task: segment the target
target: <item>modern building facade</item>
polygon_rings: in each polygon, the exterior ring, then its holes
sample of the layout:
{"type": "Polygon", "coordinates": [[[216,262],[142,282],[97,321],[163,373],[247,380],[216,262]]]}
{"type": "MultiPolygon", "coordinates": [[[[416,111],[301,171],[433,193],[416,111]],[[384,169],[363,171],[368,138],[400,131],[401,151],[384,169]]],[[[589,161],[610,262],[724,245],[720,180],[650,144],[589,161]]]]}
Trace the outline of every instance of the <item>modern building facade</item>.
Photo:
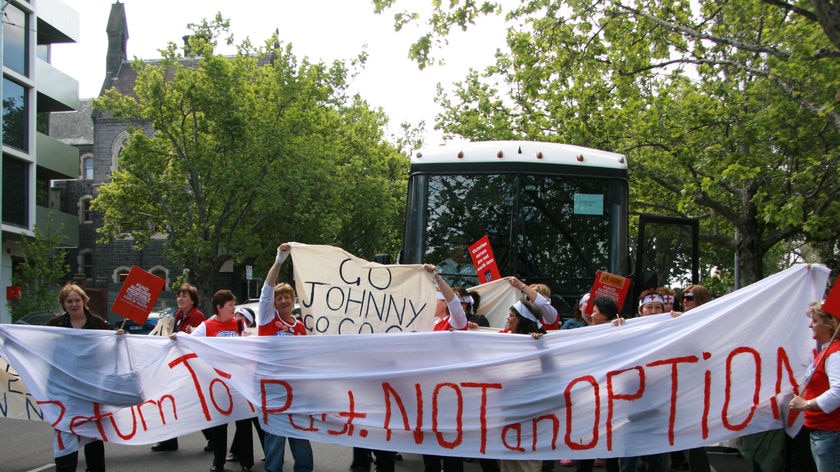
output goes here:
{"type": "MultiPolygon", "coordinates": [[[[33,237],[33,227],[61,226],[65,235],[64,244],[69,247],[78,246],[79,222],[77,215],[61,210],[67,207],[64,189],[53,185],[55,181],[78,178],[80,170],[79,152],[76,147],[62,142],[49,135],[51,114],[72,111],[79,108],[78,81],[51,66],[51,44],[79,41],[79,14],[59,0],[2,1],[3,14],[2,35],[2,87],[3,104],[2,127],[2,173],[0,197],[2,201],[2,225],[0,229],[0,280],[7,298],[14,297],[11,280],[15,265],[21,260],[19,242],[24,238],[33,237]]],[[[0,322],[11,322],[9,303],[0,303],[0,322]]]]}

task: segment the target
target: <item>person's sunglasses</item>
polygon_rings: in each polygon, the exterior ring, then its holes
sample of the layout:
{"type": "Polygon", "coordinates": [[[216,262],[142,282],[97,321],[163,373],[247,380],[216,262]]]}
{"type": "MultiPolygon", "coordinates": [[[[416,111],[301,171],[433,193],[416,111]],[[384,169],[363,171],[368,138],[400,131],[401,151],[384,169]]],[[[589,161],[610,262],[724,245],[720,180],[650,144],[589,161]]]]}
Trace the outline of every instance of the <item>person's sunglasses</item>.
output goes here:
{"type": "Polygon", "coordinates": [[[694,295],[692,294],[687,294],[683,296],[683,300],[688,301],[693,301],[694,299],[694,295]]]}

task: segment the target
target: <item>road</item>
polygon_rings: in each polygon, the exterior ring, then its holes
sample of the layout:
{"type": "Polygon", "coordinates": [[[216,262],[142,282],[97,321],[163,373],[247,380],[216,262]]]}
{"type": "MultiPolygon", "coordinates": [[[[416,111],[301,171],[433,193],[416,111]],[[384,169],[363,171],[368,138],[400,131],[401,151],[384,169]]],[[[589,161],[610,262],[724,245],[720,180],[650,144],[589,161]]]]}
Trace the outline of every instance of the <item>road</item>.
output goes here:
{"type": "MultiPolygon", "coordinates": [[[[173,452],[151,452],[148,446],[131,446],[112,444],[106,444],[106,465],[109,471],[130,472],[165,471],[170,472],[209,470],[213,455],[202,450],[206,442],[200,432],[179,438],[180,449],[173,452]]],[[[0,472],[37,472],[54,470],[52,455],[52,429],[43,422],[0,419],[0,436],[5,451],[0,466],[0,472]]],[[[316,472],[347,472],[352,458],[351,448],[341,446],[313,443],[316,472]]],[[[751,464],[736,454],[710,450],[710,461],[717,472],[752,472],[751,464]]],[[[402,453],[403,460],[397,463],[396,471],[423,472],[423,465],[421,455],[402,453]]],[[[264,468],[259,460],[263,456],[259,446],[255,446],[255,457],[258,462],[253,470],[263,472],[264,468]]],[[[467,462],[464,468],[464,472],[481,472],[477,462],[467,462]]],[[[227,463],[226,471],[236,471],[240,469],[237,463],[227,463]]],[[[573,471],[574,467],[561,467],[557,465],[555,472],[573,471]]],[[[286,462],[283,471],[292,471],[292,463],[286,462]]],[[[83,454],[81,454],[78,470],[84,470],[83,454]]],[[[231,425],[228,435],[231,440],[234,429],[231,425]]],[[[286,458],[292,459],[287,450],[286,458]]]]}

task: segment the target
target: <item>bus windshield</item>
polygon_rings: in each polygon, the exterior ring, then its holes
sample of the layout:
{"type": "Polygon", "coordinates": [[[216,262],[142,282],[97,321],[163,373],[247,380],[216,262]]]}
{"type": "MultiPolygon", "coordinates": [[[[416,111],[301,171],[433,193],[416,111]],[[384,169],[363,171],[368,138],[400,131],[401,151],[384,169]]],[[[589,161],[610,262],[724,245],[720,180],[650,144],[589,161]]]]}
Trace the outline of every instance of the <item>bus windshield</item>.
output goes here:
{"type": "Polygon", "coordinates": [[[441,162],[428,159],[422,163],[413,161],[409,184],[408,207],[403,262],[413,263],[426,262],[436,264],[441,275],[452,285],[472,286],[481,283],[467,248],[487,234],[501,276],[514,275],[527,283],[544,283],[550,287],[558,309],[569,312],[581,294],[588,291],[598,270],[624,274],[627,270],[627,201],[626,170],[598,167],[569,166],[555,160],[544,159],[538,162],[504,161],[494,152],[488,162],[468,161],[441,162]]]}

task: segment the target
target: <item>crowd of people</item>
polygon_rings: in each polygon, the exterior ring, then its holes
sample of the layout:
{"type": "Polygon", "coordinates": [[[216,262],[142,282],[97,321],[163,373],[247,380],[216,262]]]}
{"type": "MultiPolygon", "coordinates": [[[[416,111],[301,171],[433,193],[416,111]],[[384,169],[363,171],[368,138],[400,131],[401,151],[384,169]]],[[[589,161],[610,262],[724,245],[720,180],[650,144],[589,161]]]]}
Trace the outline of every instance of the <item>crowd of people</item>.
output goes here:
{"type": "MultiPolygon", "coordinates": [[[[307,335],[303,323],[293,315],[295,289],[290,284],[277,282],[281,266],[291,252],[291,244],[283,243],[277,249],[275,260],[268,272],[261,290],[258,314],[245,307],[236,308],[236,296],[229,290],[219,290],[212,296],[213,316],[207,318],[198,308],[198,290],[186,282],[178,288],[172,336],[238,337],[243,336],[294,336],[307,335]]],[[[839,350],[840,313],[827,313],[819,301],[807,309],[813,336],[821,348],[809,372],[802,392],[789,401],[789,409],[803,411],[810,442],[811,457],[798,457],[797,469],[778,469],[826,472],[840,470],[840,362],[839,350]]],[[[524,335],[537,339],[553,330],[577,329],[608,323],[621,325],[624,321],[616,301],[608,297],[582,296],[571,317],[562,322],[556,309],[552,306],[550,289],[544,284],[527,284],[512,276],[506,280],[523,295],[509,308],[506,326],[499,332],[524,335]]],[[[305,439],[279,436],[262,430],[257,417],[236,421],[233,442],[228,449],[227,423],[202,430],[207,442],[204,450],[213,453],[211,471],[223,471],[226,462],[238,462],[243,472],[251,472],[254,466],[253,430],[255,429],[264,453],[265,471],[282,472],[287,441],[294,462],[293,471],[302,472],[315,470],[311,444],[305,439]]],[[[609,472],[663,471],[669,465],[671,469],[709,472],[710,466],[704,447],[690,450],[634,457],[569,461],[560,459],[556,461],[478,459],[483,472],[546,472],[554,470],[556,464],[575,467],[578,472],[588,472],[601,465],[609,472]]],[[[452,287],[440,276],[435,265],[424,264],[423,268],[433,280],[439,292],[433,331],[467,330],[490,326],[487,317],[478,313],[480,296],[461,286],[452,287]]],[[[703,285],[688,285],[678,294],[670,287],[649,288],[639,295],[637,317],[666,313],[678,317],[711,300],[712,293],[703,285]]],[[[88,310],[89,300],[82,287],[68,283],[59,292],[59,303],[65,312],[49,320],[46,325],[77,329],[111,329],[110,323],[88,310]]],[[[375,462],[377,471],[393,472],[398,452],[354,448],[350,472],[368,472],[375,462]]],[[[425,472],[463,472],[465,458],[423,455],[425,472]]],[[[83,444],[88,471],[105,471],[104,444],[97,439],[83,444]]],[[[56,470],[60,472],[76,471],[78,452],[55,457],[56,470]]],[[[154,452],[178,450],[178,438],[171,438],[151,446],[154,452]]],[[[757,462],[754,470],[761,472],[777,472],[761,468],[757,462]]]]}

